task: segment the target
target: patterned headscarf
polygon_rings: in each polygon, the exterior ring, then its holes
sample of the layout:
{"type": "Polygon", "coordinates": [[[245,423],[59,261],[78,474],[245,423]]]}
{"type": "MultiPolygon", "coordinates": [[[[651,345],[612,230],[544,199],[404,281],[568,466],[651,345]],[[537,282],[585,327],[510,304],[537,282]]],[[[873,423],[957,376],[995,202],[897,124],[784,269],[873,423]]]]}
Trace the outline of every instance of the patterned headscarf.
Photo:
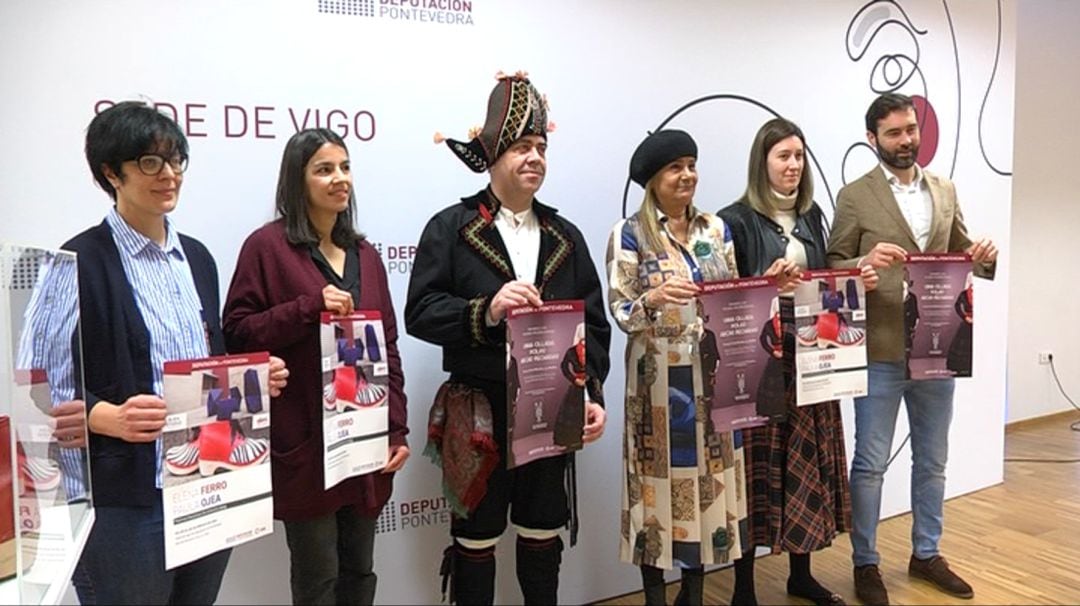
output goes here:
{"type": "Polygon", "coordinates": [[[548,122],[546,98],[539,93],[529,80],[526,72],[520,71],[510,76],[500,72],[496,75],[497,83],[489,96],[486,120],[482,128],[474,127],[469,134],[471,140],[467,143],[444,137],[437,132],[434,139],[437,144],[445,141],[449,148],[474,172],[484,172],[516,141],[525,135],[538,135],[546,138],[549,131],[554,129],[554,125],[548,122]]]}

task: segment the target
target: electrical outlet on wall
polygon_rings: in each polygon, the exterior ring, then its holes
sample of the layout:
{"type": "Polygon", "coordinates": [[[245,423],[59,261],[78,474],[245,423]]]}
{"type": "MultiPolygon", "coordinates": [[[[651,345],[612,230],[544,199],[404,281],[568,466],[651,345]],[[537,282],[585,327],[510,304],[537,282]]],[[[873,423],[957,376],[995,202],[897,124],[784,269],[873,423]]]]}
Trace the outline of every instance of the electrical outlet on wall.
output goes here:
{"type": "Polygon", "coordinates": [[[1052,352],[1048,351],[1040,351],[1038,354],[1038,360],[1039,364],[1044,365],[1050,364],[1052,356],[1052,352]]]}

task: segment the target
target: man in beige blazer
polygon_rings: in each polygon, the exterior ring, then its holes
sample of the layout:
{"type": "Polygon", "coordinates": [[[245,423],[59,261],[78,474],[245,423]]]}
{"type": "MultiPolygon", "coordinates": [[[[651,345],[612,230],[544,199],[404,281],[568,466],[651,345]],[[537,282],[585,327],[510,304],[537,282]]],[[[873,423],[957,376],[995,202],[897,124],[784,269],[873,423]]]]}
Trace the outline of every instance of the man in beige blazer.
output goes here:
{"type": "Polygon", "coordinates": [[[969,252],[972,256],[976,276],[993,279],[997,250],[989,239],[972,242],[967,233],[952,181],[922,170],[915,162],[919,150],[920,132],[914,105],[909,97],[889,92],[872,102],[866,114],[867,139],[877,152],[882,164],[840,190],[827,255],[831,267],[873,266],[881,277],[876,289],[867,293],[869,379],[868,396],[855,399],[856,441],[850,481],[853,507],[852,543],[856,596],[866,604],[888,604],[888,595],[879,571],[880,556],[876,549],[876,529],[880,517],[881,491],[901,398],[906,404],[911,434],[912,459],[911,498],[913,517],[913,550],[908,569],[909,575],[928,581],[945,592],[963,598],[973,598],[973,588],[952,571],[937,549],[943,527],[943,508],[948,431],[952,413],[954,379],[916,380],[907,379],[903,298],[903,265],[908,252],[969,252]]]}

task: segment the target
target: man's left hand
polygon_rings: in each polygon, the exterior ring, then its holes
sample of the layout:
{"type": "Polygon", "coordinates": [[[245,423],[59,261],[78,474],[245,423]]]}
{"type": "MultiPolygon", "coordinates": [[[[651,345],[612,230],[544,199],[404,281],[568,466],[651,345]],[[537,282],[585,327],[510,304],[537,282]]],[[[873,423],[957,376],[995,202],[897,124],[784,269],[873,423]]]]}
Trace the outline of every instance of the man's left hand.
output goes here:
{"type": "Polygon", "coordinates": [[[968,248],[966,252],[972,257],[972,261],[976,263],[991,263],[996,261],[998,250],[989,238],[985,238],[978,241],[968,248]]]}
{"type": "Polygon", "coordinates": [[[600,438],[603,434],[606,421],[606,412],[603,407],[593,402],[586,402],[586,422],[583,433],[583,443],[590,443],[600,438]]]}
{"type": "Polygon", "coordinates": [[[864,283],[864,288],[866,292],[869,292],[875,290],[879,282],[879,276],[875,268],[869,264],[862,266],[861,273],[864,283]]]}

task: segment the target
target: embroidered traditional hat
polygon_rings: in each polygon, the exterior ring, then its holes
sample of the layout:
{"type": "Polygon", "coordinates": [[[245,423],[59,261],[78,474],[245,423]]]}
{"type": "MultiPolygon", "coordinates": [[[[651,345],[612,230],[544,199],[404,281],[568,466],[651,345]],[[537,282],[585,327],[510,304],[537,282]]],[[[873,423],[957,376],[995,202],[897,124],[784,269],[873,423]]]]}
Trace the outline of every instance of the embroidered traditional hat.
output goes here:
{"type": "Polygon", "coordinates": [[[496,76],[497,82],[489,97],[486,121],[482,128],[474,127],[469,134],[471,140],[467,143],[443,137],[439,132],[435,136],[435,144],[444,142],[473,172],[484,172],[517,140],[526,135],[538,135],[546,138],[548,132],[554,129],[554,125],[548,122],[546,97],[541,96],[529,80],[526,72],[520,71],[510,76],[500,72],[496,76]]]}
{"type": "Polygon", "coordinates": [[[639,145],[632,155],[630,166],[630,178],[643,187],[659,170],[672,161],[685,156],[697,157],[698,153],[697,145],[691,136],[684,131],[672,129],[657,131],[648,135],[639,145]]]}

